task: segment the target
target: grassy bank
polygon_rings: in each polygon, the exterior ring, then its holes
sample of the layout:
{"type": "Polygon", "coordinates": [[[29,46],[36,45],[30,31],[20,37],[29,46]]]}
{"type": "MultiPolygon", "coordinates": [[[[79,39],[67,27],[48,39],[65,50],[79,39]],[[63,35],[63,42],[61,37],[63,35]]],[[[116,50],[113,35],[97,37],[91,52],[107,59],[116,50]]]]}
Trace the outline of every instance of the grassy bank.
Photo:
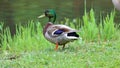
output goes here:
{"type": "Polygon", "coordinates": [[[42,34],[42,27],[40,23],[40,22],[29,21],[27,25],[25,26],[20,25],[16,25],[16,33],[12,38],[11,36],[10,29],[8,28],[4,29],[1,27],[5,24],[0,24],[0,32],[1,30],[0,38],[1,42],[0,47],[0,67],[3,68],[34,68],[32,67],[39,68],[88,68],[94,68],[98,67],[107,68],[119,68],[120,66],[120,43],[120,39],[119,34],[120,32],[116,25],[114,24],[114,20],[115,12],[111,12],[111,14],[107,15],[105,16],[107,17],[102,17],[102,15],[100,15],[100,21],[96,21],[96,19],[94,11],[91,8],[91,11],[83,16],[83,19],[73,19],[72,21],[67,18],[65,18],[65,22],[62,21],[59,23],[69,25],[70,27],[75,28],[79,30],[78,34],[81,36],[82,40],[78,40],[67,44],[68,47],[65,48],[65,50],[62,50],[60,46],[58,51],[54,51],[55,44],[52,44],[45,39],[42,34]]]}

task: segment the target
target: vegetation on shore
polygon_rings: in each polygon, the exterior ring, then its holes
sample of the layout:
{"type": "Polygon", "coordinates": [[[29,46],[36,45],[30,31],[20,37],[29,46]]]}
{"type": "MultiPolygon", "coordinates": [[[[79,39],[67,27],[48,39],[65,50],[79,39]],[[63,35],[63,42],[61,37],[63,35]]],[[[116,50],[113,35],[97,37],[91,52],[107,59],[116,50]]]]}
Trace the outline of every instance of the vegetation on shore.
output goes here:
{"type": "Polygon", "coordinates": [[[99,20],[101,20],[99,22],[97,21],[96,20],[95,14],[93,9],[91,9],[91,11],[83,16],[83,19],[77,19],[69,20],[69,18],[65,18],[65,23],[62,21],[59,23],[64,24],[65,24],[71,27],[79,30],[79,34],[82,39],[81,41],[81,39],[71,43],[67,43],[68,47],[65,48],[65,50],[62,50],[61,47],[58,51],[54,51],[54,44],[52,44],[45,39],[44,38],[42,33],[42,29],[41,22],[39,22],[29,21],[27,25],[25,26],[20,25],[16,25],[16,34],[13,36],[12,37],[10,31],[9,27],[5,29],[3,29],[4,24],[1,21],[0,28],[0,32],[1,30],[0,37],[1,42],[0,45],[0,67],[5,68],[34,68],[32,67],[39,68],[82,68],[87,67],[91,68],[95,67],[112,68],[112,67],[116,68],[120,67],[120,38],[119,36],[120,30],[119,30],[117,25],[115,25],[114,21],[115,13],[114,11],[104,17],[101,16],[99,20]]]}

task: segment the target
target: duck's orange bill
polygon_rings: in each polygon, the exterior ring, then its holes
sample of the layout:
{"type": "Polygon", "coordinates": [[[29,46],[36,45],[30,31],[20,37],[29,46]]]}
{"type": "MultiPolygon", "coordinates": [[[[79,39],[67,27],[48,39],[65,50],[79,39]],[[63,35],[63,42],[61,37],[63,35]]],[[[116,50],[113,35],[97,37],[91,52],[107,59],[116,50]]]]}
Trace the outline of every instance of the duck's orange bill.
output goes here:
{"type": "Polygon", "coordinates": [[[58,50],[58,43],[56,43],[55,51],[56,50],[58,50]]]}

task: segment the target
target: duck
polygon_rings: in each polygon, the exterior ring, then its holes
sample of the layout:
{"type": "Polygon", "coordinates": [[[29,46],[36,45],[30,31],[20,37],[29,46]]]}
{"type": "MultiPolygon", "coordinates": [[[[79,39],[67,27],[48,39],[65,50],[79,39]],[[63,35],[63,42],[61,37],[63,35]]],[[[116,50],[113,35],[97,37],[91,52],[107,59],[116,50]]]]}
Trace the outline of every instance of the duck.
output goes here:
{"type": "Polygon", "coordinates": [[[112,2],[115,8],[120,11],[120,0],[112,0],[112,2]]]}
{"type": "Polygon", "coordinates": [[[52,43],[56,45],[55,50],[58,50],[58,46],[60,45],[64,47],[61,48],[64,49],[66,44],[69,42],[71,42],[75,40],[79,39],[79,35],[76,33],[79,31],[68,26],[60,24],[54,24],[54,23],[56,20],[56,12],[52,9],[48,9],[46,10],[45,10],[43,15],[38,16],[38,18],[48,17],[48,21],[44,27],[43,30],[43,34],[46,39],[52,43]]]}

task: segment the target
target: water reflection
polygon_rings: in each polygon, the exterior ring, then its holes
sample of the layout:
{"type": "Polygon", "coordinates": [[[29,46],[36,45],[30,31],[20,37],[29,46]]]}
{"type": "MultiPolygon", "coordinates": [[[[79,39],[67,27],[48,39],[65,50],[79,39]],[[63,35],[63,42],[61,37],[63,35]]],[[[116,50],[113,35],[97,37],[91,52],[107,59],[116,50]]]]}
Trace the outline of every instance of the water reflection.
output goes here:
{"type": "MultiPolygon", "coordinates": [[[[57,18],[58,21],[64,19],[64,17],[73,18],[71,19],[76,18],[82,18],[82,16],[84,13],[84,0],[1,0],[0,5],[0,21],[4,21],[5,23],[11,27],[12,27],[11,30],[14,31],[14,27],[13,29],[14,24],[19,23],[25,23],[29,20],[33,20],[37,21],[38,20],[37,17],[38,16],[44,12],[44,10],[50,8],[55,9],[56,12],[58,17],[57,18]]],[[[95,13],[99,15],[100,12],[106,15],[106,13],[109,13],[112,9],[113,11],[113,5],[111,0],[87,0],[87,10],[88,12],[91,8],[92,7],[97,12],[95,13]]],[[[42,19],[38,21],[44,22],[48,22],[47,21],[46,19],[42,19]]]]}

